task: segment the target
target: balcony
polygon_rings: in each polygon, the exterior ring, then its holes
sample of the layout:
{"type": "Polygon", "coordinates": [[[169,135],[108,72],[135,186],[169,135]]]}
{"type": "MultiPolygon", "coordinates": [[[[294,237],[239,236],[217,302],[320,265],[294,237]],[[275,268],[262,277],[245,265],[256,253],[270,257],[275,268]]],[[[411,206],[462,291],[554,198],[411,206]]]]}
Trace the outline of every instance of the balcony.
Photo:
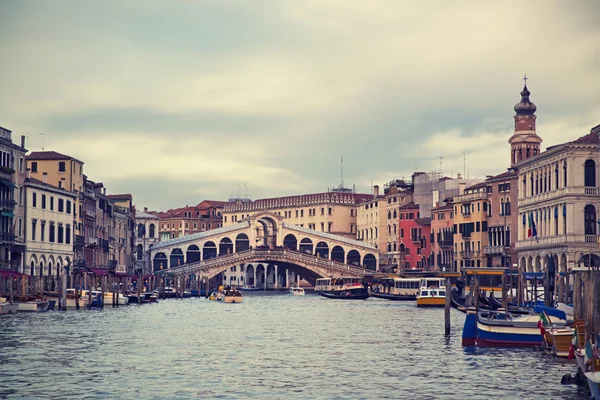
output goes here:
{"type": "Polygon", "coordinates": [[[556,199],[560,198],[564,196],[574,195],[593,196],[597,196],[600,192],[600,188],[594,187],[566,187],[538,194],[533,196],[518,200],[518,207],[522,207],[556,199]]]}
{"type": "Polygon", "coordinates": [[[470,239],[471,237],[471,232],[462,232],[461,235],[462,239],[470,239]]]}
{"type": "Polygon", "coordinates": [[[460,257],[463,259],[467,259],[476,258],[480,256],[480,251],[460,251],[460,257]]]}
{"type": "Polygon", "coordinates": [[[16,201],[11,199],[5,198],[1,198],[0,201],[0,208],[7,210],[14,210],[14,206],[16,205],[16,201]]]}
{"type": "Polygon", "coordinates": [[[77,248],[83,248],[85,245],[86,244],[85,237],[80,235],[75,235],[74,243],[74,247],[77,248]]]}
{"type": "Polygon", "coordinates": [[[476,192],[478,193],[465,194],[457,196],[453,199],[455,204],[460,203],[472,201],[479,200],[487,199],[489,193],[485,192],[476,192]]]}
{"type": "Polygon", "coordinates": [[[12,232],[0,232],[0,242],[7,243],[14,243],[16,238],[16,234],[15,236],[12,232]]]}
{"type": "Polygon", "coordinates": [[[85,245],[89,247],[96,246],[98,245],[98,239],[95,237],[85,237],[85,245]]]}
{"type": "Polygon", "coordinates": [[[415,243],[420,243],[421,239],[420,238],[416,236],[412,236],[411,239],[412,242],[415,243]]]}
{"type": "Polygon", "coordinates": [[[2,166],[0,166],[0,178],[12,181],[12,177],[15,173],[15,171],[13,168],[2,166]]]}
{"type": "Polygon", "coordinates": [[[585,245],[595,247],[600,241],[599,236],[594,235],[572,234],[566,235],[559,235],[544,237],[538,237],[516,241],[515,249],[519,251],[532,250],[542,248],[563,247],[567,247],[569,243],[585,245]]]}
{"type": "Polygon", "coordinates": [[[504,246],[485,246],[484,249],[484,253],[487,255],[500,255],[505,253],[505,249],[504,246]]]}

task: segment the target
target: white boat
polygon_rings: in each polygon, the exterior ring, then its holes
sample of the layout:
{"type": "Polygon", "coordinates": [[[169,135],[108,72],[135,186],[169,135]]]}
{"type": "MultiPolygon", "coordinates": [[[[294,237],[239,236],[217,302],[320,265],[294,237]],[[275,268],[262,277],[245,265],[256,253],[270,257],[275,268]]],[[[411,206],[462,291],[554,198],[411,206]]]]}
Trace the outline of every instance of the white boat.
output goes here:
{"type": "Polygon", "coordinates": [[[14,304],[18,304],[18,312],[38,312],[47,311],[49,305],[49,301],[39,300],[34,301],[20,302],[14,304]]]}
{"type": "Polygon", "coordinates": [[[585,376],[587,380],[592,396],[592,398],[596,399],[600,399],[600,372],[589,372],[589,371],[584,373],[585,376]]]}
{"type": "Polygon", "coordinates": [[[444,278],[422,278],[421,281],[419,291],[416,302],[418,307],[444,307],[446,295],[444,278]]]}
{"type": "Polygon", "coordinates": [[[295,296],[304,296],[305,294],[304,288],[295,286],[290,288],[290,293],[295,296]]]}
{"type": "Polygon", "coordinates": [[[1,297],[0,298],[0,314],[13,314],[17,313],[18,308],[18,304],[14,303],[12,303],[5,301],[8,299],[1,297]]]}
{"type": "MultiPolygon", "coordinates": [[[[112,306],[113,297],[113,293],[106,291],[104,294],[103,302],[104,306],[112,306]]],[[[118,305],[128,305],[129,301],[129,297],[119,292],[118,297],[118,305]]],[[[92,296],[92,300],[97,297],[101,297],[102,293],[101,289],[91,291],[92,296]]],[[[82,291],[80,295],[89,301],[89,291],[82,291]]]]}

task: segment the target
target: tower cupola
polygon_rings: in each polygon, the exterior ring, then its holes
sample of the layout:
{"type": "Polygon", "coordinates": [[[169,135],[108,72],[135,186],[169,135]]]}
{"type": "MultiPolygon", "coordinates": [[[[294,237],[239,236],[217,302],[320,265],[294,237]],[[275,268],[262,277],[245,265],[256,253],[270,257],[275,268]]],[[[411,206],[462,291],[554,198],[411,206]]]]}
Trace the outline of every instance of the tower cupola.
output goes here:
{"type": "Polygon", "coordinates": [[[513,135],[509,140],[511,147],[511,167],[520,162],[538,154],[540,151],[540,147],[542,140],[536,133],[536,117],[535,113],[537,109],[536,105],[530,100],[530,91],[528,90],[526,82],[528,78],[526,76],[523,78],[525,82],[524,87],[520,94],[522,100],[514,106],[515,113],[514,118],[514,125],[515,131],[513,135]]]}

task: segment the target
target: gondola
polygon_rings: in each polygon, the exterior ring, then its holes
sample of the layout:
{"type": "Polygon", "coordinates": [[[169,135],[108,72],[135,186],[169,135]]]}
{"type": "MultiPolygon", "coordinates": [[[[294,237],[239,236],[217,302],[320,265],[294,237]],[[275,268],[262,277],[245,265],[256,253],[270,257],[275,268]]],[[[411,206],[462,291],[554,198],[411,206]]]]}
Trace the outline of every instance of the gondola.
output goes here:
{"type": "Polygon", "coordinates": [[[363,290],[358,291],[356,289],[352,290],[346,290],[326,291],[322,291],[318,293],[322,296],[330,299],[351,300],[364,300],[369,298],[370,296],[368,292],[363,290]]]}

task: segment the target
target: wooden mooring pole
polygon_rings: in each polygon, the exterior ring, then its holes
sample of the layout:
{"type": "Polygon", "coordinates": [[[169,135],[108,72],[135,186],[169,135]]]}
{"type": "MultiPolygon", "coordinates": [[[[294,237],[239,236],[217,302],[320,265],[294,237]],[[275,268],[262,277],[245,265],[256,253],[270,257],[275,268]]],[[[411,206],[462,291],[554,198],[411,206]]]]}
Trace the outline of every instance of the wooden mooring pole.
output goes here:
{"type": "Polygon", "coordinates": [[[451,294],[452,286],[451,281],[449,277],[447,277],[445,283],[446,288],[445,305],[444,315],[445,325],[445,335],[449,337],[451,329],[450,312],[451,302],[451,298],[452,292],[451,294]]]}

